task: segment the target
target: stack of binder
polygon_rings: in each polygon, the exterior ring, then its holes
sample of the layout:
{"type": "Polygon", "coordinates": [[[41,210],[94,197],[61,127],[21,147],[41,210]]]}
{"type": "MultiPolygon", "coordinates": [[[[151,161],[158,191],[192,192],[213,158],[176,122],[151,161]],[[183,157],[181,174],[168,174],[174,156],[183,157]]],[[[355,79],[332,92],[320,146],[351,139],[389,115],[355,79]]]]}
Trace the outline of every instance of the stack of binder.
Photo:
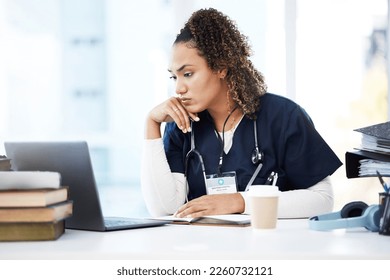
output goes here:
{"type": "Polygon", "coordinates": [[[390,177],[390,122],[385,122],[357,129],[355,131],[362,134],[361,145],[353,151],[346,152],[345,156],[346,168],[346,174],[348,178],[367,177],[372,177],[377,176],[377,171],[383,176],[390,177]]]}

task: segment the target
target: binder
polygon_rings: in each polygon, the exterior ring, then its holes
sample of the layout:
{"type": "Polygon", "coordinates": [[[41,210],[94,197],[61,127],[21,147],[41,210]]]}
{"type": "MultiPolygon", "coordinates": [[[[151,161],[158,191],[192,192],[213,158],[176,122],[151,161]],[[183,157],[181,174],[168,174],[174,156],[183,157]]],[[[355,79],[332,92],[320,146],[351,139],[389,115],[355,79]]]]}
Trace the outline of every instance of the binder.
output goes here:
{"type": "MultiPolygon", "coordinates": [[[[347,178],[355,178],[362,177],[359,174],[360,160],[365,159],[372,159],[390,163],[390,156],[384,154],[372,152],[361,150],[357,150],[355,151],[347,151],[345,155],[345,162],[346,174],[347,178]]],[[[371,175],[373,176],[363,176],[366,177],[373,177],[377,175],[375,174],[371,175]]]]}
{"type": "MultiPolygon", "coordinates": [[[[362,139],[360,148],[353,151],[347,151],[345,155],[345,165],[347,178],[368,177],[372,177],[376,176],[375,170],[370,170],[370,175],[363,176],[359,175],[359,171],[361,164],[359,161],[364,159],[381,161],[382,162],[375,166],[379,168],[383,167],[385,169],[390,170],[390,122],[386,122],[360,128],[353,130],[362,134],[362,139]]],[[[381,174],[385,176],[390,176],[390,172],[388,175],[381,174]]]]}

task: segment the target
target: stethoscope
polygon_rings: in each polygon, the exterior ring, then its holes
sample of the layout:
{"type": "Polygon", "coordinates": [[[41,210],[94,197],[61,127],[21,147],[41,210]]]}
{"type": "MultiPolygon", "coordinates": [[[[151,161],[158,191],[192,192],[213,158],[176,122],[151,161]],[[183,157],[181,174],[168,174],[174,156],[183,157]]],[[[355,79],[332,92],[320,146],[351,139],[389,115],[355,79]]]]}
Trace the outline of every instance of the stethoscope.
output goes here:
{"type": "Polygon", "coordinates": [[[195,144],[195,140],[193,130],[193,122],[191,119],[191,136],[190,134],[191,141],[190,139],[191,146],[190,151],[186,154],[185,161],[185,173],[184,173],[186,185],[186,202],[188,202],[188,190],[189,192],[187,176],[188,176],[188,170],[189,160],[192,155],[196,155],[197,156],[200,163],[204,180],[205,186],[207,185],[206,183],[206,179],[205,166],[203,160],[203,158],[199,151],[196,149],[195,144]]]}
{"type": "Polygon", "coordinates": [[[245,189],[245,191],[248,191],[253,182],[263,166],[264,159],[264,155],[263,151],[259,149],[258,141],[257,136],[257,127],[256,120],[254,120],[254,131],[255,147],[252,153],[251,159],[253,164],[258,164],[258,165],[254,173],[248,183],[245,189]]]}
{"type": "MultiPolygon", "coordinates": [[[[264,154],[259,147],[257,133],[257,120],[253,120],[254,134],[255,146],[251,155],[251,160],[254,165],[258,165],[255,171],[247,185],[245,190],[247,191],[255,179],[257,175],[260,171],[263,165],[264,159],[264,154]]],[[[195,146],[195,139],[193,125],[193,121],[191,121],[191,133],[190,137],[191,145],[190,151],[186,154],[185,161],[185,172],[184,174],[186,182],[186,191],[188,194],[188,180],[187,182],[189,160],[192,155],[195,155],[198,159],[200,163],[205,184],[207,187],[206,179],[206,175],[204,162],[202,156],[195,146]]],[[[223,128],[222,135],[222,139],[220,139],[222,143],[222,148],[221,152],[218,166],[217,173],[219,176],[221,173],[221,169],[223,161],[224,141],[224,127],[233,110],[229,115],[225,121],[223,128]]],[[[186,200],[188,203],[188,198],[186,195],[186,200]]],[[[218,133],[216,134],[220,137],[218,133]]]]}

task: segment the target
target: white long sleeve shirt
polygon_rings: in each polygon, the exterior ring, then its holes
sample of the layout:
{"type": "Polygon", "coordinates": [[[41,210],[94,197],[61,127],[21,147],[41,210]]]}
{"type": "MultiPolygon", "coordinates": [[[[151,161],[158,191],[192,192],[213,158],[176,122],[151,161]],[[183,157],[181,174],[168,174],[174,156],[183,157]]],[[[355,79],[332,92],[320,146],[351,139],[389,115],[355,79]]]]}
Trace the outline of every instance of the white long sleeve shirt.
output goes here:
{"type": "MultiPolygon", "coordinates": [[[[171,172],[165,153],[162,138],[157,139],[148,139],[144,140],[141,172],[141,183],[144,199],[149,213],[153,216],[158,216],[169,215],[175,213],[177,209],[185,203],[187,194],[186,185],[184,174],[171,172]]],[[[330,178],[329,176],[320,182],[306,189],[302,189],[290,191],[282,192],[279,198],[279,205],[278,214],[279,218],[303,218],[321,214],[331,212],[333,208],[333,192],[330,178]]],[[[250,214],[250,201],[245,192],[240,192],[245,202],[245,209],[244,213],[250,214]]],[[[225,146],[227,150],[230,148],[225,146]]]]}

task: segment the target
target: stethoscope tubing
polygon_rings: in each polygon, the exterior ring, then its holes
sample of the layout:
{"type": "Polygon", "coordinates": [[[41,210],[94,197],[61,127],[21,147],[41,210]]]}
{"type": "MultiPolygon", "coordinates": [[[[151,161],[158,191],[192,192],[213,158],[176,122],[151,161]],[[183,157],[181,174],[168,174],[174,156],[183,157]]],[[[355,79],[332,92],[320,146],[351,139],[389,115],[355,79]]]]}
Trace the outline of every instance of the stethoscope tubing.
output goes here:
{"type": "MultiPolygon", "coordinates": [[[[255,171],[247,185],[245,191],[248,191],[253,182],[258,174],[261,170],[263,166],[264,156],[263,152],[259,148],[258,144],[257,129],[257,122],[258,121],[254,120],[254,133],[255,147],[252,155],[251,160],[254,164],[258,164],[258,165],[255,171]]],[[[188,183],[187,181],[189,160],[192,154],[196,155],[200,163],[202,171],[202,174],[204,178],[205,186],[207,187],[206,173],[203,158],[199,151],[196,149],[195,142],[194,130],[193,125],[193,121],[191,121],[191,136],[190,134],[191,142],[191,147],[190,151],[186,154],[185,161],[185,177],[187,188],[188,193],[188,183]]],[[[218,175],[221,175],[220,170],[222,164],[223,158],[223,154],[224,134],[222,137],[222,150],[218,167],[218,175]]],[[[227,119],[224,125],[225,126],[227,119]]]]}

